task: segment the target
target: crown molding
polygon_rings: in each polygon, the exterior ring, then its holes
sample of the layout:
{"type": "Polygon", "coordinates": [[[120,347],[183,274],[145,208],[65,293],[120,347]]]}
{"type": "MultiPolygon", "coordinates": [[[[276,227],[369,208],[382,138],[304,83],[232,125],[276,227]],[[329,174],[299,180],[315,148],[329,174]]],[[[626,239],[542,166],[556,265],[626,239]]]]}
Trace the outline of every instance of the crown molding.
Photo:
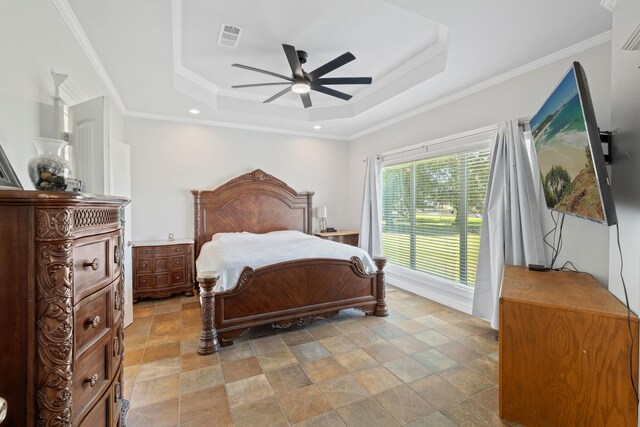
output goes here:
{"type": "Polygon", "coordinates": [[[54,4],[60,13],[78,42],[87,56],[93,67],[107,89],[110,96],[123,113],[127,111],[125,106],[107,72],[90,42],[87,36],[72,10],[70,6],[66,0],[52,0],[54,4]]]}
{"type": "Polygon", "coordinates": [[[86,95],[85,95],[78,89],[76,85],[74,85],[71,79],[67,77],[64,82],[61,83],[59,87],[63,91],[64,91],[67,96],[64,100],[68,104],[72,103],[75,104],[82,102],[87,99],[86,95]]]}
{"type": "Polygon", "coordinates": [[[316,133],[299,131],[287,129],[237,123],[199,119],[195,119],[157,114],[131,111],[127,111],[124,115],[130,117],[147,119],[180,123],[209,126],[263,132],[308,137],[318,139],[322,139],[342,141],[349,141],[346,137],[338,135],[316,133]]]}
{"type": "Polygon", "coordinates": [[[611,30],[605,32],[560,50],[534,61],[459,91],[431,102],[409,112],[399,115],[360,132],[351,135],[347,137],[350,142],[372,133],[439,107],[504,82],[511,79],[535,70],[598,45],[611,41],[611,30]]]}
{"type": "Polygon", "coordinates": [[[613,12],[613,8],[614,9],[617,2],[617,0],[601,0],[600,3],[601,6],[611,12],[613,12]]]}

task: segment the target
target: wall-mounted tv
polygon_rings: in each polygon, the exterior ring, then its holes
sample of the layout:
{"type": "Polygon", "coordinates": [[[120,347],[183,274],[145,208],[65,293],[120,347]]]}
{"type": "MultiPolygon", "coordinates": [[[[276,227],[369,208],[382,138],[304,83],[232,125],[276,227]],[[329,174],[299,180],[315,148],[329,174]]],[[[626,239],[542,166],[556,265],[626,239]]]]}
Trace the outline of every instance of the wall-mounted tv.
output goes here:
{"type": "Polygon", "coordinates": [[[613,226],[617,221],[613,199],[593,107],[584,71],[579,62],[575,62],[530,122],[547,208],[613,226]]]}

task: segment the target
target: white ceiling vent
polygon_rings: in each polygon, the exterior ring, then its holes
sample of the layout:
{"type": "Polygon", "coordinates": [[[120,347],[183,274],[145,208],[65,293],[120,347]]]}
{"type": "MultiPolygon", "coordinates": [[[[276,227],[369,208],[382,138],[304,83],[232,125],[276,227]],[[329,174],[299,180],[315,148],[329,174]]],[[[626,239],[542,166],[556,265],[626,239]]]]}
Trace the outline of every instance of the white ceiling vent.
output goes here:
{"type": "Polygon", "coordinates": [[[242,31],[242,29],[234,26],[222,23],[220,29],[218,40],[218,45],[233,48],[235,49],[237,47],[242,31]]]}

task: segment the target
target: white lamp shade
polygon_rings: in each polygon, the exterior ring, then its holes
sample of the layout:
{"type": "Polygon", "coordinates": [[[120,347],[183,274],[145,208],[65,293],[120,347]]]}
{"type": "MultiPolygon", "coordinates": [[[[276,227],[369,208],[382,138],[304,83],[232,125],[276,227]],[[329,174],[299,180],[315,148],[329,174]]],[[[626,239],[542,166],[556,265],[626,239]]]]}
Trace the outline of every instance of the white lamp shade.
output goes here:
{"type": "Polygon", "coordinates": [[[322,206],[320,207],[316,207],[315,210],[315,217],[320,218],[327,218],[327,208],[326,206],[322,206]]]}

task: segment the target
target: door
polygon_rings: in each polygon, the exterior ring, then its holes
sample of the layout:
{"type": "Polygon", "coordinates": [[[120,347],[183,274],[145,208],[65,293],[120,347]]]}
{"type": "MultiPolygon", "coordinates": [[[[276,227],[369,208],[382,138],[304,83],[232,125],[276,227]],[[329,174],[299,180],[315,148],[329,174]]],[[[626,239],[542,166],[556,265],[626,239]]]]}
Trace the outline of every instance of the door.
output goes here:
{"type": "MultiPolygon", "coordinates": [[[[110,149],[110,186],[112,195],[125,197],[131,199],[131,183],[130,160],[130,146],[119,141],[115,140],[111,140],[110,149]]],[[[124,261],[125,297],[125,327],[133,322],[132,277],[131,247],[127,243],[131,241],[131,203],[125,207],[124,261]]]]}
{"type": "Polygon", "coordinates": [[[71,154],[73,166],[73,175],[84,183],[86,192],[97,194],[110,194],[109,166],[110,156],[109,126],[108,117],[109,113],[107,97],[99,97],[94,99],[68,107],[69,119],[71,154]]]}

